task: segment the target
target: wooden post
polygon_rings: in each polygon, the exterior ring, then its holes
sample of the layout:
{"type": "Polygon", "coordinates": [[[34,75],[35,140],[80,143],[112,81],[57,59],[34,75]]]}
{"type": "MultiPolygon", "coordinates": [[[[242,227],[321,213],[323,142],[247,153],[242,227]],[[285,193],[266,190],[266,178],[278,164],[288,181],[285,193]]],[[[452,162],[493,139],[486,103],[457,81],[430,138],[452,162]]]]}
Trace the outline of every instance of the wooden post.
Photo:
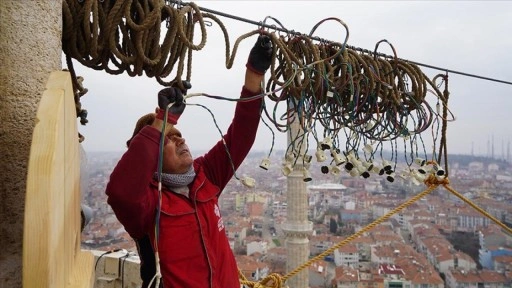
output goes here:
{"type": "Polygon", "coordinates": [[[36,122],[32,138],[28,168],[24,223],[23,252],[23,287],[79,287],[88,288],[93,287],[94,279],[94,258],[91,252],[80,250],[81,233],[80,228],[80,161],[76,114],[71,78],[68,72],[59,71],[51,73],[37,111],[36,122]]]}

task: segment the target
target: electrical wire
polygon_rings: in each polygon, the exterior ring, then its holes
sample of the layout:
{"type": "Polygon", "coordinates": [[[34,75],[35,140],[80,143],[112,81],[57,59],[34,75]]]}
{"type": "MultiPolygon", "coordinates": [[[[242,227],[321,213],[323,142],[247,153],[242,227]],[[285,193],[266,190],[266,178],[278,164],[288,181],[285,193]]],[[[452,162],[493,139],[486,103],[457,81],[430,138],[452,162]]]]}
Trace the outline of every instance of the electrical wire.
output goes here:
{"type": "MultiPolygon", "coordinates": [[[[199,10],[224,17],[254,25],[281,32],[283,32],[288,35],[296,35],[300,36],[305,34],[292,30],[287,29],[281,25],[279,26],[267,24],[264,22],[251,20],[246,18],[215,10],[200,6],[197,6],[199,10]]],[[[449,73],[490,81],[510,85],[512,85],[512,82],[498,79],[455,70],[432,65],[410,60],[398,58],[398,59],[409,63],[428,68],[449,73]]],[[[394,57],[383,53],[377,53],[373,51],[355,46],[347,45],[346,48],[368,54],[389,59],[394,57]]],[[[312,36],[308,36],[310,39],[326,43],[330,43],[333,42],[323,38],[312,36]]],[[[190,3],[179,0],[167,0],[171,3],[174,3],[182,5],[187,5],[190,3]]]]}
{"type": "MultiPolygon", "coordinates": [[[[392,141],[391,147],[396,157],[396,139],[403,137],[413,137],[426,131],[439,116],[445,132],[447,110],[454,120],[455,117],[447,107],[447,96],[439,90],[435,79],[429,79],[414,62],[399,58],[395,47],[385,39],[378,41],[372,51],[347,45],[350,33],[347,25],[340,19],[333,17],[326,18],[316,23],[307,35],[287,29],[277,18],[268,16],[261,22],[247,21],[259,25],[257,29],[239,36],[231,48],[227,31],[221,21],[212,14],[234,18],[230,15],[203,8],[191,3],[170,0],[151,7],[135,1],[107,1],[101,2],[86,0],[81,3],[71,0],[66,0],[63,4],[64,29],[63,34],[63,49],[67,57],[73,57],[85,66],[115,74],[126,72],[131,76],[146,74],[165,86],[176,84],[181,88],[183,75],[189,82],[191,77],[192,52],[200,50],[206,45],[206,17],[218,24],[224,36],[226,48],[226,68],[231,68],[239,46],[242,41],[254,35],[268,35],[274,47],[269,72],[270,77],[264,86],[264,94],[244,99],[232,99],[204,93],[189,94],[185,97],[204,96],[216,100],[239,101],[250,101],[259,97],[266,97],[275,103],[271,112],[266,104],[262,114],[280,132],[288,131],[291,118],[297,114],[302,130],[313,136],[318,143],[316,129],[322,129],[325,137],[330,137],[335,145],[341,143],[340,135],[359,135],[345,139],[346,154],[352,152],[359,159],[358,150],[369,142],[392,141]],[[341,24],[344,30],[341,44],[314,36],[315,31],[329,20],[341,24]],[[430,91],[443,106],[443,115],[434,112],[425,98],[430,91]],[[277,116],[278,107],[291,97],[298,100],[294,107],[288,107],[284,114],[277,116]],[[390,56],[378,52],[380,44],[387,44],[394,53],[390,56]],[[197,23],[201,32],[199,44],[194,42],[194,27],[197,23]],[[165,19],[167,31],[160,42],[161,22],[165,19]],[[176,71],[176,77],[170,81],[162,80],[172,72],[176,71]],[[130,7],[144,11],[136,15],[130,7]],[[270,19],[279,25],[270,25],[266,23],[270,19]],[[123,13],[110,13],[114,11],[123,11],[123,13]]],[[[363,153],[362,158],[374,157],[363,153]]],[[[442,143],[447,137],[441,136],[442,143]]],[[[441,145],[442,149],[446,150],[446,145],[441,145]]],[[[238,17],[237,20],[248,20],[238,17]]]]}
{"type": "Polygon", "coordinates": [[[196,106],[200,107],[208,111],[212,118],[212,120],[217,130],[221,136],[221,140],[224,146],[227,155],[230,161],[231,166],[233,171],[234,178],[240,181],[241,179],[237,176],[235,167],[231,157],[231,153],[229,151],[229,147],[228,149],[227,144],[224,138],[222,130],[220,129],[218,125],[215,117],[213,113],[210,109],[205,106],[201,104],[188,104],[186,105],[196,106]]]}
{"type": "Polygon", "coordinates": [[[124,279],[125,281],[125,276],[124,269],[126,260],[131,256],[131,252],[129,251],[127,251],[125,255],[121,257],[120,256],[121,263],[121,267],[120,271],[121,275],[121,288],[124,288],[125,286],[124,279]]]}
{"type": "Polygon", "coordinates": [[[113,249],[105,252],[100,255],[96,261],[94,269],[95,272],[97,269],[98,264],[101,258],[106,255],[117,252],[124,250],[125,249],[118,248],[117,249],[113,249]]]}

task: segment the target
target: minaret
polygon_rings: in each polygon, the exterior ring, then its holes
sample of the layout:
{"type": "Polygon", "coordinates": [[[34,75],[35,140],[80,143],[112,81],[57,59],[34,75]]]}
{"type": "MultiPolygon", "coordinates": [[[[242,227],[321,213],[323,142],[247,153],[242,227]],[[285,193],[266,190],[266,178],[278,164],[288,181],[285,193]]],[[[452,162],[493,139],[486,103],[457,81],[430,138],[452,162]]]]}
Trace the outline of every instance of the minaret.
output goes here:
{"type": "Polygon", "coordinates": [[[495,159],[494,146],[494,135],[492,135],[492,139],[491,154],[491,159],[495,159]]]}
{"type": "Polygon", "coordinates": [[[511,156],[510,145],[510,141],[508,141],[507,144],[507,156],[506,158],[508,163],[512,162],[511,161],[511,156]]]}
{"type": "MultiPolygon", "coordinates": [[[[304,136],[304,132],[300,126],[298,119],[297,113],[295,113],[295,121],[290,124],[290,129],[288,133],[288,145],[300,145],[299,147],[295,146],[295,151],[299,157],[292,171],[287,177],[287,215],[285,223],[282,224],[282,229],[286,236],[287,260],[286,267],[286,271],[290,272],[308,260],[309,254],[309,240],[308,236],[311,234],[313,226],[312,222],[308,221],[308,212],[307,189],[306,184],[303,179],[303,170],[304,168],[302,158],[305,152],[307,138],[300,142],[300,138],[304,136]]],[[[309,269],[305,269],[293,276],[286,281],[286,286],[292,288],[305,288],[309,287],[309,269]]]]}
{"type": "Polygon", "coordinates": [[[487,153],[486,157],[489,158],[491,156],[490,149],[490,140],[488,137],[487,144],[487,153]]]}
{"type": "Polygon", "coordinates": [[[502,149],[501,154],[501,159],[504,160],[506,159],[505,152],[504,138],[503,140],[502,138],[501,149],[502,147],[501,151],[502,149]]]}

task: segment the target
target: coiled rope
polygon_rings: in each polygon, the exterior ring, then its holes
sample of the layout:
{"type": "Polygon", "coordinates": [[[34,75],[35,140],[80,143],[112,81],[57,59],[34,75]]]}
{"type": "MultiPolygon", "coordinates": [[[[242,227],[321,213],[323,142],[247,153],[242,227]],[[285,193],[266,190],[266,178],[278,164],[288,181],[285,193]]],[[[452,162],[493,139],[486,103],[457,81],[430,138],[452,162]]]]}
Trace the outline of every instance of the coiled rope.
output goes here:
{"type": "MultiPolygon", "coordinates": [[[[270,78],[266,85],[267,92],[281,90],[280,94],[270,93],[269,98],[276,102],[273,113],[265,113],[278,130],[286,130],[288,126],[280,122],[279,117],[275,113],[277,106],[289,97],[296,97],[300,102],[305,118],[320,123],[333,134],[338,134],[340,127],[346,127],[370,140],[385,141],[394,139],[405,134],[421,133],[430,126],[432,110],[425,100],[427,83],[431,83],[416,65],[398,58],[393,46],[384,39],[378,42],[373,53],[365,53],[346,48],[349,32],[345,23],[338,18],[327,18],[316,24],[308,35],[296,34],[281,35],[261,28],[237,37],[231,54],[229,35],[223,23],[212,14],[201,12],[196,4],[192,3],[182,6],[167,5],[163,0],[114,0],[108,1],[86,0],[63,0],[63,50],[67,58],[68,67],[73,75],[71,57],[85,66],[112,74],[126,73],[130,76],[141,76],[154,77],[161,85],[168,86],[175,84],[182,85],[182,79],[191,81],[192,52],[200,50],[206,45],[207,36],[205,18],[209,18],[219,25],[224,36],[226,48],[226,67],[231,69],[240,41],[258,33],[265,33],[269,35],[275,48],[270,73],[270,78]],[[346,33],[343,43],[325,41],[315,45],[311,39],[318,26],[329,20],[336,21],[345,28],[346,33]],[[388,59],[378,56],[378,48],[380,43],[389,43],[394,53],[394,59],[388,59]],[[201,38],[198,44],[194,43],[194,30],[197,23],[201,32],[201,38]],[[163,80],[174,72],[175,76],[170,81],[163,80]],[[167,31],[162,31],[162,22],[166,22],[167,31]],[[372,127],[367,126],[368,121],[378,123],[372,127]],[[295,73],[294,67],[299,67],[300,73],[295,73]]],[[[433,87],[437,97],[442,99],[443,94],[433,87]]],[[[81,109],[77,96],[77,112],[81,109]]]]}
{"type": "MultiPolygon", "coordinates": [[[[63,0],[63,34],[62,38],[63,50],[66,55],[79,61],[82,65],[97,70],[103,70],[111,74],[120,74],[125,72],[130,76],[140,76],[144,73],[149,77],[155,77],[160,84],[168,86],[175,82],[181,85],[182,75],[186,73],[185,79],[189,81],[191,76],[192,50],[201,50],[206,43],[206,28],[203,15],[197,6],[193,3],[178,9],[165,4],[163,0],[126,0],[108,1],[86,0],[81,1],[73,0],[63,0]],[[197,44],[193,43],[194,28],[197,21],[200,25],[201,33],[201,41],[197,44]],[[176,68],[176,77],[168,82],[163,80],[176,68]],[[169,23],[166,33],[161,33],[162,21],[169,23]]],[[[216,19],[212,14],[207,16],[216,19]]]]}
{"type": "MultiPolygon", "coordinates": [[[[316,129],[322,129],[325,136],[332,138],[336,150],[354,154],[359,158],[372,162],[375,154],[359,155],[360,146],[375,143],[383,149],[381,142],[396,141],[399,137],[418,139],[418,135],[430,127],[436,114],[426,100],[427,91],[431,92],[446,108],[447,98],[416,65],[398,58],[395,48],[386,40],[378,41],[373,52],[358,51],[346,48],[350,30],[343,21],[337,18],[327,18],[315,24],[308,35],[296,33],[282,34],[260,28],[237,37],[231,53],[229,35],[223,23],[212,14],[202,13],[194,2],[181,6],[172,6],[161,0],[116,0],[108,1],[86,0],[63,0],[63,49],[69,69],[74,77],[72,58],[76,59],[84,66],[114,74],[126,73],[130,76],[141,76],[154,77],[162,86],[182,85],[182,78],[191,82],[193,52],[205,47],[207,38],[205,17],[217,23],[224,35],[226,68],[232,68],[240,42],[256,34],[268,34],[274,46],[269,78],[265,86],[269,98],[275,102],[274,107],[265,106],[264,114],[277,130],[286,133],[294,119],[293,112],[299,112],[302,129],[311,132],[319,143],[316,129]],[[317,29],[328,21],[334,21],[344,27],[344,42],[321,41],[314,44],[312,38],[317,29]],[[379,55],[378,50],[381,43],[389,44],[395,57],[388,59],[379,55]],[[295,106],[286,108],[286,115],[276,115],[277,108],[294,98],[295,106]],[[194,31],[197,23],[202,34],[199,43],[194,42],[194,31]],[[163,80],[174,73],[172,80],[163,80]],[[166,32],[161,29],[165,21],[166,32]],[[346,138],[344,146],[340,137],[346,138]]],[[[84,125],[87,113],[81,108],[80,99],[86,92],[75,79],[74,84],[77,115],[81,115],[84,125]]],[[[410,153],[418,155],[417,143],[411,143],[410,153]]]]}

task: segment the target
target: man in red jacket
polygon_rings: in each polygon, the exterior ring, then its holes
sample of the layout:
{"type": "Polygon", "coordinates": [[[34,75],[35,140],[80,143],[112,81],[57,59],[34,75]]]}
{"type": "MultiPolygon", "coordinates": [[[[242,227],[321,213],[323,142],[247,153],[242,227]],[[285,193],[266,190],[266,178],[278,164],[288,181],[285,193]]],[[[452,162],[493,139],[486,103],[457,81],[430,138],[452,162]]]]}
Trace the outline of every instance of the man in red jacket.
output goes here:
{"type": "Polygon", "coordinates": [[[240,288],[238,269],[225,232],[224,226],[219,210],[218,197],[234,173],[233,168],[237,169],[249,152],[254,142],[260,118],[262,98],[257,96],[251,101],[247,98],[261,94],[261,81],[271,62],[272,45],[268,36],[260,35],[249,55],[244,85],[241,92],[241,99],[246,99],[237,103],[233,120],[222,140],[203,156],[193,159],[181,132],[174,126],[185,107],[181,89],[171,87],[161,90],[158,96],[159,110],[151,125],[144,125],[128,143],[128,148],[113,171],[106,189],[108,200],[118,219],[136,242],[141,259],[141,275],[144,287],[154,287],[160,270],[164,287],[204,288],[208,287],[231,288],[240,288]],[[157,173],[160,137],[163,126],[165,109],[171,103],[175,103],[169,110],[165,132],[161,176],[157,173]],[[159,194],[159,178],[163,186],[159,194]]]}

